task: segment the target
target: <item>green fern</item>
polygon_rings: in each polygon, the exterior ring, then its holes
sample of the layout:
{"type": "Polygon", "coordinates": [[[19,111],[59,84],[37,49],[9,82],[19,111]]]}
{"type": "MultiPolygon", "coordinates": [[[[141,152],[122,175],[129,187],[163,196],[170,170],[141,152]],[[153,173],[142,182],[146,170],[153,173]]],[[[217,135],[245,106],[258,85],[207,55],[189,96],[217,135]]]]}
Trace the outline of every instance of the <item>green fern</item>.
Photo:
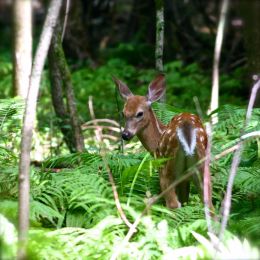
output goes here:
{"type": "MultiPolygon", "coordinates": [[[[108,259],[116,251],[126,235],[127,229],[120,218],[115,203],[106,167],[99,153],[85,152],[53,157],[44,162],[41,169],[32,168],[30,177],[31,183],[31,209],[30,220],[33,227],[58,228],[55,232],[38,228],[30,231],[30,241],[28,249],[31,256],[37,255],[38,259],[45,259],[51,255],[53,259],[78,259],[78,257],[108,259]]],[[[120,254],[121,259],[137,258],[156,259],[172,255],[177,249],[189,252],[203,252],[206,257],[210,255],[206,250],[196,244],[196,240],[191,233],[191,229],[207,239],[207,230],[204,214],[203,206],[198,195],[193,193],[193,188],[189,203],[180,209],[170,210],[165,207],[163,199],[159,200],[142,219],[138,227],[138,231],[120,254]]],[[[107,154],[105,158],[113,175],[118,191],[121,204],[128,219],[132,222],[139,216],[146,206],[149,199],[153,196],[160,193],[158,173],[158,168],[164,163],[166,159],[155,159],[146,153],[121,154],[113,152],[107,154]]],[[[245,143],[240,167],[238,169],[232,196],[232,209],[230,229],[235,233],[240,234],[242,228],[245,231],[243,235],[260,240],[256,234],[259,229],[259,218],[251,213],[260,208],[256,201],[260,190],[257,145],[256,141],[252,139],[245,143]],[[241,206],[242,202],[246,204],[245,208],[241,206]],[[240,223],[235,227],[234,222],[240,223]],[[249,207],[250,203],[256,207],[249,207]]],[[[219,124],[214,128],[212,148],[213,155],[234,144],[239,140],[241,129],[237,126],[243,122],[245,115],[245,109],[228,106],[219,109],[219,124]]],[[[0,212],[14,221],[16,218],[18,189],[17,184],[17,169],[2,167],[0,174],[0,212]]],[[[212,162],[211,169],[213,181],[213,198],[217,209],[220,207],[226,188],[233,154],[231,154],[216,162],[212,162]]],[[[157,104],[154,109],[163,122],[167,123],[171,117],[181,111],[171,107],[157,104]]],[[[8,120],[20,120],[17,109],[9,113],[5,108],[0,118],[7,130],[8,120]]],[[[259,129],[259,111],[255,109],[247,131],[254,131],[259,129]]],[[[10,162],[16,160],[3,149],[0,158],[10,158],[10,162]]]]}

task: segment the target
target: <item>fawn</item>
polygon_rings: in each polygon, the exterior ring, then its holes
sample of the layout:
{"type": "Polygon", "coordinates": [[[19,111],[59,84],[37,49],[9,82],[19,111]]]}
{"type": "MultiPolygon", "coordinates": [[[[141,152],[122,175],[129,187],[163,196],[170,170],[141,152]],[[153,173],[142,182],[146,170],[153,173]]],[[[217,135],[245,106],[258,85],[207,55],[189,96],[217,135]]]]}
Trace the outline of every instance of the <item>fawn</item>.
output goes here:
{"type": "MultiPolygon", "coordinates": [[[[165,78],[163,74],[159,74],[150,84],[148,88],[148,92],[147,96],[137,96],[132,94],[127,85],[118,79],[114,78],[114,81],[118,88],[121,95],[125,101],[123,112],[126,122],[125,127],[122,133],[123,140],[129,140],[136,135],[146,149],[155,157],[163,157],[170,158],[160,170],[160,183],[161,191],[167,190],[171,183],[179,178],[193,165],[205,157],[207,142],[207,135],[200,118],[196,115],[188,113],[182,113],[172,118],[168,125],[163,125],[153,112],[151,105],[152,103],[159,100],[163,95],[165,91],[165,78]]],[[[166,207],[173,208],[181,207],[181,204],[188,201],[190,189],[190,178],[178,184],[176,188],[171,188],[165,195],[166,207]]],[[[204,163],[201,163],[198,167],[200,174],[194,174],[192,178],[201,195],[203,195],[201,181],[203,178],[203,173],[204,163]]],[[[213,209],[211,198],[211,183],[207,188],[210,209],[213,209]]]]}

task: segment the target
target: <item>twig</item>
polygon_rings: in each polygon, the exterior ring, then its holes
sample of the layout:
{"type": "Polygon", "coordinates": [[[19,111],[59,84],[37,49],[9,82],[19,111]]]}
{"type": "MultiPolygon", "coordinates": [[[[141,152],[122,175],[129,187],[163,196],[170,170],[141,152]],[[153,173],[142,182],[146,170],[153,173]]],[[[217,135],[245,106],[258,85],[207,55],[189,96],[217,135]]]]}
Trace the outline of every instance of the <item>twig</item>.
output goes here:
{"type": "Polygon", "coordinates": [[[82,130],[83,128],[83,130],[92,129],[98,129],[96,128],[101,129],[106,129],[119,133],[120,131],[120,129],[115,127],[110,126],[98,125],[99,126],[94,125],[91,125],[87,126],[83,126],[82,130]]]}
{"type": "Polygon", "coordinates": [[[203,186],[203,190],[204,206],[205,216],[207,224],[208,230],[211,233],[213,233],[213,230],[211,224],[210,210],[212,210],[213,209],[209,207],[209,201],[213,200],[212,199],[211,196],[209,199],[209,192],[211,192],[211,183],[210,164],[211,147],[212,141],[212,131],[211,124],[209,121],[206,125],[206,128],[208,139],[207,147],[206,152],[206,156],[204,165],[203,186]]]}
{"type": "Polygon", "coordinates": [[[85,124],[86,126],[88,125],[92,125],[92,124],[101,122],[102,123],[108,123],[115,126],[119,128],[120,126],[116,121],[109,119],[94,119],[96,120],[91,120],[87,122],[82,125],[84,128],[85,124]]]}
{"type": "MultiPolygon", "coordinates": [[[[212,198],[209,198],[209,191],[208,189],[209,185],[211,190],[211,183],[210,164],[211,153],[212,137],[212,129],[211,122],[206,123],[206,130],[208,138],[205,160],[204,168],[203,189],[204,209],[208,230],[211,233],[213,233],[213,228],[212,230],[211,222],[209,202],[212,198]]],[[[201,119],[202,118],[203,118],[201,107],[197,96],[193,96],[193,100],[195,104],[197,112],[201,119]]]]}
{"type": "Polygon", "coordinates": [[[255,132],[251,132],[246,134],[242,136],[241,137],[242,140],[244,140],[248,138],[255,137],[259,137],[260,135],[260,131],[253,131],[255,132]]]}
{"type": "MultiPolygon", "coordinates": [[[[234,145],[235,146],[230,147],[223,151],[219,154],[214,157],[215,160],[217,160],[234,151],[238,149],[238,143],[234,145]]],[[[260,135],[260,131],[253,131],[255,132],[251,132],[241,136],[238,142],[245,141],[247,139],[255,137],[259,137],[260,135]]]]}
{"type": "Polygon", "coordinates": [[[115,202],[116,206],[121,218],[127,226],[131,229],[132,227],[132,225],[127,218],[122,208],[119,198],[117,190],[112,173],[106,158],[105,152],[102,146],[102,134],[100,130],[98,127],[97,121],[95,120],[95,116],[93,106],[92,98],[90,95],[89,100],[89,102],[88,102],[90,114],[93,121],[96,126],[96,130],[97,129],[95,132],[96,138],[100,145],[100,154],[103,162],[105,166],[108,173],[110,183],[111,183],[112,188],[115,202]]]}
{"type": "Polygon", "coordinates": [[[67,25],[68,17],[70,6],[70,0],[66,0],[66,6],[64,20],[62,32],[61,41],[63,41],[67,25]]]}
{"type": "Polygon", "coordinates": [[[199,100],[197,96],[195,96],[194,95],[193,100],[195,104],[196,110],[200,118],[203,120],[203,115],[202,110],[200,105],[199,100]]]}
{"type": "Polygon", "coordinates": [[[21,259],[25,258],[25,245],[29,224],[29,195],[30,187],[29,183],[30,163],[30,155],[34,124],[36,112],[37,100],[40,84],[41,76],[51,40],[52,34],[58,18],[62,2],[62,0],[52,0],[50,4],[38,45],[33,63],[29,87],[25,110],[24,115],[22,131],[21,150],[19,165],[19,241],[23,246],[20,247],[18,253],[18,258],[21,259]]]}
{"type": "Polygon", "coordinates": [[[237,144],[229,148],[227,148],[227,149],[223,151],[219,154],[214,157],[215,160],[218,160],[228,154],[238,149],[238,144],[237,144]]]}
{"type": "Polygon", "coordinates": [[[114,141],[118,141],[118,138],[115,136],[107,134],[103,134],[103,138],[105,138],[110,139],[114,141]]]}
{"type": "MultiPolygon", "coordinates": [[[[229,176],[226,194],[223,205],[223,214],[219,236],[219,241],[221,242],[226,228],[229,216],[231,204],[232,190],[233,185],[237,170],[238,167],[241,159],[241,155],[243,146],[243,142],[242,137],[241,139],[237,145],[235,154],[234,155],[229,176]]],[[[257,93],[260,87],[260,79],[258,79],[258,81],[253,86],[249,102],[244,125],[243,130],[244,131],[250,120],[252,113],[253,108],[257,93]]],[[[245,139],[245,134],[244,137],[245,139]]]]}
{"type": "MultiPolygon", "coordinates": [[[[118,89],[115,85],[115,96],[117,107],[118,118],[119,122],[120,132],[120,136],[122,136],[122,130],[121,125],[122,127],[122,117],[119,107],[118,93],[118,89]]],[[[120,138],[121,149],[121,153],[124,154],[124,143],[122,138],[120,138]]]]}
{"type": "MultiPolygon", "coordinates": [[[[226,18],[229,4],[229,0],[223,0],[221,6],[221,12],[218,26],[216,40],[215,44],[214,57],[213,65],[212,84],[211,102],[210,105],[209,114],[218,108],[219,104],[219,70],[220,56],[223,39],[225,23],[226,23],[226,18]]],[[[212,119],[212,123],[215,124],[219,121],[218,120],[217,114],[213,114],[212,119]]]]}

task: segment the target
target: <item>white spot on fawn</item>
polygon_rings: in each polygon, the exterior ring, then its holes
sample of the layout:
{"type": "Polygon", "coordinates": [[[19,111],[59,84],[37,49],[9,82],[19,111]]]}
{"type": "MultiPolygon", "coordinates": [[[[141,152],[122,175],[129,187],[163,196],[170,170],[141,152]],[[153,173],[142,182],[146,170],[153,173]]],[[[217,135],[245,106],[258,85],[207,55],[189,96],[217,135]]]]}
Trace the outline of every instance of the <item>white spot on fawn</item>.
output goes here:
{"type": "Polygon", "coordinates": [[[175,138],[175,134],[172,134],[169,139],[169,142],[173,142],[171,141],[175,138]]]}
{"type": "Polygon", "coordinates": [[[168,134],[169,134],[173,131],[170,129],[169,129],[165,132],[168,134]]]}

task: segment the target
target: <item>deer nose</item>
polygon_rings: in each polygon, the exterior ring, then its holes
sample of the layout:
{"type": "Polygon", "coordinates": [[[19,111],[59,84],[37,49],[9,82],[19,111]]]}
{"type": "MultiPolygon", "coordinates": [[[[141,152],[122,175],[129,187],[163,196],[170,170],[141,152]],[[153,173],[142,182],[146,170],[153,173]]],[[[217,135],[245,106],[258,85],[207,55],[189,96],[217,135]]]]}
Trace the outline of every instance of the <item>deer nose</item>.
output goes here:
{"type": "Polygon", "coordinates": [[[122,132],[122,138],[127,141],[131,139],[132,137],[132,135],[129,131],[125,130],[122,132]]]}

